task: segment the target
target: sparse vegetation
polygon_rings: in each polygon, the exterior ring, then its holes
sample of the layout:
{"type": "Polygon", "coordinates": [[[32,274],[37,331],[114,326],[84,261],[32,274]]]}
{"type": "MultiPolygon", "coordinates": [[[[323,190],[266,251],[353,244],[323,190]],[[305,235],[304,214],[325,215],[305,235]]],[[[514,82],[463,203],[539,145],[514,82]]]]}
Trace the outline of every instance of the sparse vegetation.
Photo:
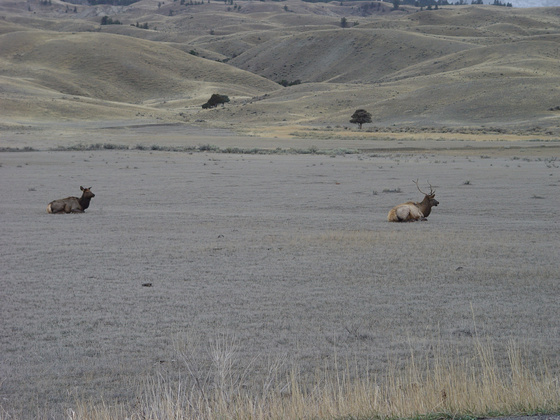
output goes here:
{"type": "Polygon", "coordinates": [[[391,189],[383,189],[383,193],[400,193],[403,191],[399,188],[395,188],[391,189]]]}
{"type": "Polygon", "coordinates": [[[126,145],[121,144],[105,143],[97,143],[93,144],[78,144],[70,146],[66,146],[62,147],[60,146],[50,150],[57,151],[82,151],[105,150],[127,150],[130,148],[126,145]]]}
{"type": "Polygon", "coordinates": [[[0,152],[31,152],[36,151],[38,150],[34,148],[29,146],[27,146],[22,148],[16,147],[0,147],[0,152]]]}
{"type": "MultiPolygon", "coordinates": [[[[207,351],[212,363],[206,368],[197,364],[199,359],[191,345],[177,345],[178,351],[177,360],[181,361],[183,371],[188,373],[177,381],[163,375],[147,379],[135,406],[94,406],[83,401],[71,410],[75,418],[93,420],[143,417],[157,419],[169,418],[213,420],[230,417],[233,412],[236,418],[263,420],[273,419],[380,418],[457,418],[462,412],[470,418],[500,415],[530,415],[536,413],[556,413],[560,408],[560,386],[554,375],[545,369],[531,369],[527,363],[527,357],[517,344],[512,342],[507,349],[509,366],[497,365],[495,350],[490,343],[483,343],[475,336],[473,350],[465,358],[452,358],[435,343],[433,352],[423,357],[412,353],[402,368],[395,362],[390,369],[377,377],[360,377],[358,370],[350,360],[340,361],[334,371],[320,372],[314,384],[303,383],[299,368],[294,365],[287,377],[283,377],[282,361],[270,363],[269,374],[261,384],[252,385],[261,392],[253,395],[245,389],[250,376],[250,367],[239,366],[237,344],[227,337],[211,342],[207,351]]],[[[354,329],[348,333],[360,339],[361,335],[354,329]]]]}

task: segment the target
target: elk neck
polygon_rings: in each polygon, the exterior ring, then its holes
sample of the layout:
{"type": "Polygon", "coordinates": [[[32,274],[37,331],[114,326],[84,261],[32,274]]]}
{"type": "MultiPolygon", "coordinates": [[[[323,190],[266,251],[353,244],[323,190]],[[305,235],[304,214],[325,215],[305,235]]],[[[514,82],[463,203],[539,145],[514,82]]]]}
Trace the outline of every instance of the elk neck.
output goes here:
{"type": "Polygon", "coordinates": [[[82,210],[86,210],[89,206],[90,204],[91,198],[95,196],[95,195],[88,190],[85,190],[79,200],[78,200],[82,210]]]}
{"type": "Polygon", "coordinates": [[[426,195],[425,196],[421,203],[417,203],[417,205],[420,210],[424,216],[424,217],[428,217],[431,212],[432,205],[430,196],[426,195]]]}
{"type": "Polygon", "coordinates": [[[87,209],[89,206],[91,199],[91,197],[86,197],[82,196],[79,200],[79,203],[82,209],[83,210],[87,209]]]}

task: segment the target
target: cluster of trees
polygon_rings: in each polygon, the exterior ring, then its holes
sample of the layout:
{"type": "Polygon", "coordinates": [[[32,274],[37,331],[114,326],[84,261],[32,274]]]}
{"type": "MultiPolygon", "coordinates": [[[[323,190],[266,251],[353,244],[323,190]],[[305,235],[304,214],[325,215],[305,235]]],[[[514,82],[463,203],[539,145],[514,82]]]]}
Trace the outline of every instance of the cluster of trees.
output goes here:
{"type": "MultiPolygon", "coordinates": [[[[179,2],[181,7],[182,6],[204,5],[204,0],[196,1],[198,0],[172,0],[175,2],[179,2]]],[[[173,9],[169,9],[168,16],[174,16],[175,12],[173,9]]],[[[161,8],[162,4],[165,4],[161,2],[158,3],[158,8],[161,8]]],[[[210,0],[207,0],[208,3],[210,3],[210,0]]]]}
{"type": "Polygon", "coordinates": [[[108,25],[119,24],[117,25],[123,24],[118,20],[114,20],[110,17],[106,16],[103,16],[101,20],[101,25],[108,25]]]}
{"type": "Polygon", "coordinates": [[[277,83],[285,87],[297,85],[301,84],[301,80],[298,80],[300,79],[290,82],[288,82],[288,81],[284,79],[277,83]]]}
{"type": "MultiPolygon", "coordinates": [[[[204,3],[204,1],[203,0],[199,1],[188,0],[190,1],[187,3],[187,0],[180,0],[180,5],[203,5],[204,3]]],[[[208,1],[209,3],[209,0],[208,1]]]]}
{"type": "Polygon", "coordinates": [[[362,16],[367,16],[372,14],[376,12],[385,12],[385,9],[380,2],[367,2],[363,4],[359,7],[362,16]]]}
{"type": "Polygon", "coordinates": [[[446,0],[402,0],[402,4],[415,6],[416,7],[424,7],[433,6],[450,5],[450,3],[446,0]]]}
{"type": "Polygon", "coordinates": [[[118,6],[127,6],[131,4],[135,3],[140,0],[88,0],[89,5],[95,5],[106,4],[118,6]]]}
{"type": "Polygon", "coordinates": [[[480,5],[484,4],[484,1],[488,1],[488,3],[493,5],[502,6],[512,7],[512,3],[505,3],[499,0],[493,0],[493,3],[491,3],[487,0],[458,0],[454,1],[444,0],[393,0],[393,2],[398,1],[403,4],[407,5],[411,5],[417,7],[443,6],[458,5],[466,5],[470,3],[472,5],[480,5]]]}
{"type": "MultiPolygon", "coordinates": [[[[349,26],[349,24],[346,17],[342,17],[340,22],[340,26],[343,28],[345,28],[349,26]]],[[[352,26],[358,26],[359,24],[359,22],[358,21],[354,21],[352,24],[352,26]]]]}
{"type": "Polygon", "coordinates": [[[148,23],[145,23],[141,24],[138,22],[136,22],[136,25],[132,25],[138,27],[136,28],[145,29],[149,29],[149,27],[148,23]]]}
{"type": "MultiPolygon", "coordinates": [[[[512,3],[508,2],[507,3],[500,0],[384,0],[389,1],[393,4],[393,10],[398,10],[401,5],[406,5],[424,8],[425,7],[431,10],[434,6],[437,11],[439,6],[466,5],[468,4],[475,5],[490,4],[498,6],[503,6],[512,7],[512,3]]],[[[381,1],[372,2],[368,0],[364,0],[364,4],[359,7],[363,16],[371,15],[375,12],[385,12],[386,10],[383,6],[381,1]]],[[[333,0],[302,0],[308,2],[328,2],[333,0]]],[[[344,0],[341,0],[340,5],[344,5],[344,0]]]]}
{"type": "Polygon", "coordinates": [[[494,3],[493,1],[492,5],[501,6],[509,7],[513,7],[512,3],[504,3],[499,0],[494,0],[494,3]]]}

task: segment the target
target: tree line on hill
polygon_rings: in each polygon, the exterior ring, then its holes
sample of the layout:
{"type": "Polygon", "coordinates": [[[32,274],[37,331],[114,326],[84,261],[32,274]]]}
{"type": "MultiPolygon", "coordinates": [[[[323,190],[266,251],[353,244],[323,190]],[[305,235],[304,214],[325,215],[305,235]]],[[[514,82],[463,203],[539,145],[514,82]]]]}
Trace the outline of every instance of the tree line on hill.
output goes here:
{"type": "Polygon", "coordinates": [[[135,3],[140,0],[88,0],[89,5],[96,5],[105,4],[117,6],[127,6],[131,4],[135,3]]]}
{"type": "Polygon", "coordinates": [[[417,7],[441,6],[464,5],[483,5],[485,1],[489,4],[497,6],[502,6],[513,7],[512,3],[506,3],[499,0],[457,0],[453,1],[445,0],[398,0],[400,4],[407,5],[411,5],[417,7]]]}
{"type": "MultiPolygon", "coordinates": [[[[427,8],[437,6],[469,5],[467,4],[475,5],[492,4],[490,5],[513,7],[512,3],[508,2],[503,2],[500,0],[426,0],[385,0],[391,2],[393,5],[393,10],[398,10],[401,5],[408,5],[418,7],[425,7],[427,8]]],[[[370,2],[368,7],[362,7],[362,9],[376,9],[379,11],[382,7],[381,2],[377,1],[378,2],[370,2]]],[[[303,1],[315,3],[322,2],[329,2],[333,0],[303,0],[303,1]]],[[[343,6],[344,0],[341,0],[340,4],[343,6]]],[[[367,2],[370,0],[356,0],[367,2]]]]}
{"type": "MultiPolygon", "coordinates": [[[[446,0],[392,0],[395,9],[398,9],[400,5],[409,5],[417,7],[443,6],[458,5],[465,5],[469,4],[474,5],[482,5],[486,1],[491,5],[513,7],[512,3],[499,0],[472,0],[460,0],[452,1],[446,0]]],[[[96,5],[105,4],[119,6],[127,6],[140,0],[88,0],[88,5],[96,5]]],[[[308,2],[329,2],[333,0],[302,0],[308,2]]],[[[40,4],[51,4],[51,0],[40,0],[40,4]]],[[[79,0],[66,0],[70,3],[77,3],[79,0]]],[[[181,5],[185,4],[185,0],[181,0],[181,5]]],[[[195,2],[195,3],[191,0],[191,4],[199,4],[195,2]]],[[[271,0],[274,1],[284,1],[282,0],[271,0]]],[[[202,0],[200,4],[205,3],[202,0]]],[[[345,1],[341,0],[341,4],[345,1]]],[[[223,0],[227,3],[228,0],[223,0]]]]}
{"type": "MultiPolygon", "coordinates": [[[[87,0],[87,5],[99,5],[104,4],[118,6],[128,6],[141,0],[87,0]]],[[[66,0],[66,2],[76,4],[82,4],[82,0],[66,0]]],[[[196,1],[190,0],[190,5],[197,4],[204,4],[204,0],[196,1]]],[[[181,5],[187,4],[187,0],[179,0],[181,5]]],[[[50,4],[52,0],[39,0],[42,2],[50,4]]],[[[162,3],[163,2],[159,2],[157,7],[161,7],[162,3]]],[[[286,1],[284,0],[270,0],[273,1],[286,1]]],[[[224,0],[226,3],[230,0],[224,0]]],[[[173,0],[171,1],[175,2],[178,0],[173,0]]],[[[233,0],[231,0],[231,4],[233,4],[233,0]]],[[[259,0],[264,1],[266,0],[259,0]]]]}

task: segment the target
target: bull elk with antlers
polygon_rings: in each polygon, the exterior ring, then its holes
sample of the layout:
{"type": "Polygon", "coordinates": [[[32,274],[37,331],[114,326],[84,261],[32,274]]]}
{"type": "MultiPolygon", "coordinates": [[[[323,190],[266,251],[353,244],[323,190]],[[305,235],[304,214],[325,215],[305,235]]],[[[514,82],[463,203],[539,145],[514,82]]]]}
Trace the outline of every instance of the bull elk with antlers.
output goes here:
{"type": "Polygon", "coordinates": [[[407,202],[396,206],[389,211],[387,220],[391,222],[402,222],[419,221],[417,220],[425,221],[430,214],[432,207],[438,206],[439,202],[435,198],[435,191],[429,182],[430,192],[426,193],[421,190],[418,185],[418,179],[417,181],[413,181],[416,185],[420,193],[424,194],[424,199],[420,202],[407,202]]]}
{"type": "Polygon", "coordinates": [[[74,197],[69,197],[62,199],[55,200],[48,204],[47,209],[47,213],[83,213],[89,206],[91,198],[95,197],[94,193],[91,191],[91,187],[85,188],[81,186],[80,188],[83,193],[80,198],[74,197]]]}

